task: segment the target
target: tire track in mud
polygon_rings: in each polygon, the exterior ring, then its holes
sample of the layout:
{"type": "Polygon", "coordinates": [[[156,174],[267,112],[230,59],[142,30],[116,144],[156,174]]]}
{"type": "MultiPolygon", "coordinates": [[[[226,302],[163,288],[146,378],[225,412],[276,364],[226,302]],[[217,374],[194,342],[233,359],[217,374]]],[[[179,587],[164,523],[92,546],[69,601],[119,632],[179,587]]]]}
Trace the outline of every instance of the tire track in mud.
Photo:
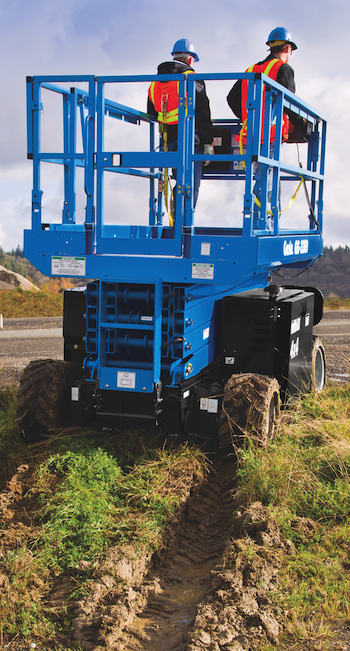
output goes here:
{"type": "Polygon", "coordinates": [[[196,616],[199,603],[203,600],[211,584],[211,572],[220,560],[230,538],[233,506],[230,492],[235,472],[235,464],[221,461],[213,470],[197,496],[189,501],[185,518],[177,547],[172,557],[164,559],[160,567],[148,579],[153,588],[149,589],[147,606],[120,635],[116,648],[120,651],[183,651],[188,647],[187,638],[196,616]]]}

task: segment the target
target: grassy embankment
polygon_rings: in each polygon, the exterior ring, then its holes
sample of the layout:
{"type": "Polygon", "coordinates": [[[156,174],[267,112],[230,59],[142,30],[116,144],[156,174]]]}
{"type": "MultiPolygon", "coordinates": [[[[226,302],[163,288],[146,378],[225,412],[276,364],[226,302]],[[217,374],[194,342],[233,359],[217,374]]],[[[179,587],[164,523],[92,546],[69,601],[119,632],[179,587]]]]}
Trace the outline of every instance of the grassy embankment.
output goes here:
{"type": "MultiPolygon", "coordinates": [[[[52,281],[43,286],[43,291],[26,291],[19,289],[0,292],[0,313],[2,313],[4,318],[37,317],[63,316],[63,294],[58,292],[59,285],[52,281]]],[[[325,300],[325,309],[350,309],[350,299],[340,298],[331,298],[325,300]]],[[[66,287],[70,283],[66,280],[66,287]]]]}
{"type": "MultiPolygon", "coordinates": [[[[300,642],[302,648],[326,650],[335,622],[349,622],[350,614],[350,385],[326,389],[322,394],[305,396],[291,409],[284,413],[277,437],[263,450],[248,442],[239,459],[237,493],[236,498],[241,505],[259,501],[269,509],[270,515],[280,528],[283,535],[294,543],[297,555],[281,557],[280,588],[272,598],[288,633],[290,643],[300,642]]],[[[256,544],[250,540],[245,553],[249,556],[255,553],[256,544]]],[[[275,648],[269,645],[264,651],[275,648]]]]}
{"type": "Polygon", "coordinates": [[[49,286],[44,286],[43,291],[26,291],[20,288],[4,291],[0,291],[0,313],[2,313],[4,318],[41,317],[51,317],[62,316],[63,312],[63,295],[56,290],[51,292],[49,286]]]}

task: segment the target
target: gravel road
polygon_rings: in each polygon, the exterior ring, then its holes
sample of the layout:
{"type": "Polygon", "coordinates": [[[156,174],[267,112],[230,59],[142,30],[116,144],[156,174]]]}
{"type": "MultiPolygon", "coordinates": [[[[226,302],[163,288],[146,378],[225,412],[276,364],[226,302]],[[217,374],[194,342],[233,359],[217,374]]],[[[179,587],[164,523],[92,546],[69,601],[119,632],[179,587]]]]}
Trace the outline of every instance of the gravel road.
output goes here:
{"type": "MultiPolygon", "coordinates": [[[[38,317],[27,319],[4,319],[4,326],[0,333],[0,387],[12,382],[18,383],[23,370],[32,360],[49,358],[56,359],[63,359],[62,317],[56,317],[46,318],[38,317]]],[[[326,351],[327,360],[328,380],[335,381],[350,381],[350,310],[326,310],[323,319],[314,329],[315,333],[322,338],[326,351]]]]}
{"type": "Polygon", "coordinates": [[[8,382],[18,384],[23,370],[32,360],[49,358],[54,359],[63,359],[63,348],[62,317],[36,317],[32,318],[4,319],[4,326],[0,333],[0,387],[5,386],[8,382]]]}
{"type": "Polygon", "coordinates": [[[314,327],[314,333],[321,337],[326,350],[327,370],[327,381],[335,381],[350,382],[350,310],[326,310],[322,320],[318,325],[314,327]]]}

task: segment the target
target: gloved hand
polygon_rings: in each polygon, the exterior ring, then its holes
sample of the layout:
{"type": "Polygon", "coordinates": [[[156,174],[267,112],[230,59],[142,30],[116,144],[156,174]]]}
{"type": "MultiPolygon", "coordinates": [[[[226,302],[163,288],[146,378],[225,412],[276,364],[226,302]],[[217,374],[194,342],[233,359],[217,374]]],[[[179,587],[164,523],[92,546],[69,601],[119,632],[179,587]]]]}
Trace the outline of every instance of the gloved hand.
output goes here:
{"type": "MultiPolygon", "coordinates": [[[[209,155],[214,155],[214,149],[212,145],[213,144],[204,144],[203,147],[203,153],[209,155]]],[[[208,166],[209,165],[211,161],[205,161],[204,164],[204,166],[208,166]]]]}

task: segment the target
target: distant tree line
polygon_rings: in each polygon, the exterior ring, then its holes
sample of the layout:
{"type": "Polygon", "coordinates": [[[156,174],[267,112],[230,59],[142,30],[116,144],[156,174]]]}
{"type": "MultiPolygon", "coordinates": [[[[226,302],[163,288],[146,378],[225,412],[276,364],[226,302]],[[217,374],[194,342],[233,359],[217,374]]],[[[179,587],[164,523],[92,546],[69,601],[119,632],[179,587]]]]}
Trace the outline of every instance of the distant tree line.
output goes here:
{"type": "Polygon", "coordinates": [[[282,272],[273,273],[273,280],[276,284],[304,286],[311,286],[319,288],[326,298],[332,295],[344,298],[350,298],[350,246],[334,248],[325,246],[323,256],[316,261],[312,266],[299,275],[297,269],[280,270],[282,272]],[[282,275],[286,279],[281,279],[282,275]]]}
{"type": "Polygon", "coordinates": [[[17,249],[11,252],[6,254],[0,246],[0,265],[13,272],[18,273],[23,276],[26,276],[26,271],[24,266],[18,260],[24,259],[23,252],[18,245],[17,249]],[[21,255],[18,253],[21,252],[21,255]]]}

